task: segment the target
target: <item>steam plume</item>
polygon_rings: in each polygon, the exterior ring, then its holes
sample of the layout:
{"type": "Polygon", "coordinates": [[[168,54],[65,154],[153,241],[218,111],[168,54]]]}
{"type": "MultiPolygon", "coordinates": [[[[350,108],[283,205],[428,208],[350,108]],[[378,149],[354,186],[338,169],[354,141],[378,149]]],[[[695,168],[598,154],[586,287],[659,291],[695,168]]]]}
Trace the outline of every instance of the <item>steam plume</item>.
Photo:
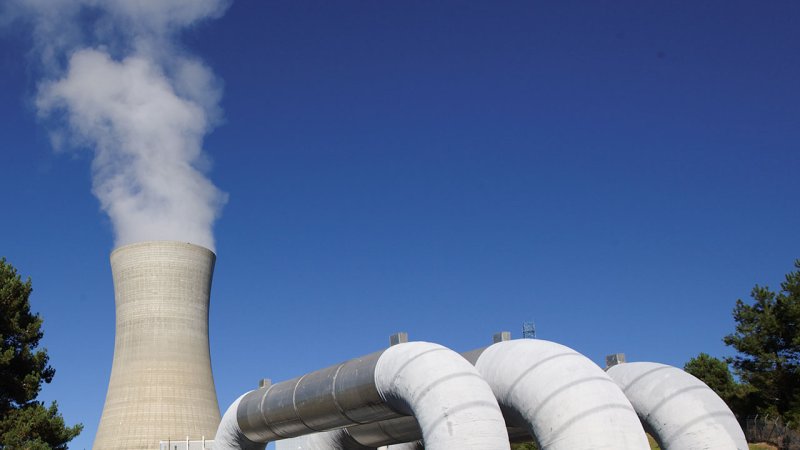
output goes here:
{"type": "Polygon", "coordinates": [[[220,84],[206,65],[181,51],[176,39],[180,31],[203,20],[221,15],[229,3],[225,0],[10,0],[3,12],[4,21],[23,20],[33,27],[36,53],[40,56],[43,78],[39,85],[36,103],[39,115],[57,124],[52,133],[54,146],[88,147],[93,150],[93,192],[113,223],[117,245],[146,240],[177,240],[195,243],[214,249],[212,225],[227,197],[203,175],[209,164],[202,150],[203,138],[219,120],[220,84]]]}

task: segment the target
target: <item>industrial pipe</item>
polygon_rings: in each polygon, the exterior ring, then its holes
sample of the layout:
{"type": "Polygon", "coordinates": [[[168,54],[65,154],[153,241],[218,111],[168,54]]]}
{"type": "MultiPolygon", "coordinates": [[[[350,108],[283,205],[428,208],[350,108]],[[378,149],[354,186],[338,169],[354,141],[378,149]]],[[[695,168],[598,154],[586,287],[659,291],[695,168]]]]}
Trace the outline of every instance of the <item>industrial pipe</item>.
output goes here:
{"type": "Polygon", "coordinates": [[[428,450],[474,449],[509,450],[509,443],[502,415],[490,388],[473,367],[455,352],[436,344],[421,342],[397,344],[386,350],[342,363],[304,376],[247,393],[231,406],[223,418],[215,442],[215,449],[239,449],[256,450],[249,443],[264,445],[268,442],[358,424],[363,424],[408,415],[416,416],[428,450]]]}
{"type": "MultiPolygon", "coordinates": [[[[323,448],[333,450],[359,450],[368,449],[409,450],[422,449],[422,432],[414,416],[404,416],[398,418],[360,425],[279,441],[277,450],[295,450],[309,448],[323,448]]],[[[531,440],[531,435],[527,428],[517,427],[507,427],[510,442],[526,442],[531,440]]]]}
{"type": "Polygon", "coordinates": [[[246,437],[239,425],[237,418],[237,410],[243,398],[250,394],[250,391],[236,399],[228,408],[222,417],[220,424],[217,430],[212,449],[229,450],[235,449],[242,450],[264,450],[267,443],[260,443],[252,441],[246,437]]]}
{"type": "Polygon", "coordinates": [[[278,443],[278,450],[322,449],[329,450],[372,450],[376,448],[384,448],[390,444],[397,444],[390,447],[394,448],[401,443],[416,441],[422,438],[422,432],[418,423],[413,416],[404,416],[396,418],[318,433],[285,440],[278,443]]]}
{"type": "Polygon", "coordinates": [[[377,448],[364,446],[353,440],[344,428],[334,430],[310,434],[302,436],[287,439],[276,442],[276,450],[373,450],[377,448]]]}
{"type": "Polygon", "coordinates": [[[369,424],[354,426],[342,430],[349,438],[358,443],[367,447],[379,447],[387,445],[419,440],[422,436],[422,431],[415,417],[411,416],[405,416],[399,418],[376,422],[369,424]]]}
{"type": "Polygon", "coordinates": [[[414,442],[404,443],[400,444],[390,445],[385,448],[388,450],[424,450],[424,444],[420,441],[416,441],[414,442]]]}
{"type": "MultiPolygon", "coordinates": [[[[587,358],[567,347],[549,341],[524,339],[512,341],[499,342],[491,346],[464,353],[464,358],[473,363],[492,388],[505,415],[509,436],[534,435],[543,450],[649,449],[646,436],[633,407],[622,392],[605,372],[587,358]]],[[[291,446],[292,450],[305,449],[357,450],[391,444],[390,449],[395,449],[399,443],[416,441],[421,435],[412,417],[388,420],[307,436],[305,445],[291,446]]]]}
{"type": "Polygon", "coordinates": [[[504,419],[490,387],[473,366],[463,359],[459,354],[439,345],[419,342],[392,345],[379,360],[375,373],[375,383],[387,403],[415,417],[421,429],[426,449],[431,450],[473,449],[478,450],[510,450],[509,440],[506,432],[504,419]]]}
{"type": "Polygon", "coordinates": [[[747,450],[748,446],[743,432],[734,415],[722,399],[700,380],[678,368],[662,364],[645,362],[619,364],[610,368],[606,372],[622,389],[643,422],[663,450],[696,449],[747,450]]]}
{"type": "Polygon", "coordinates": [[[473,360],[478,371],[491,387],[510,425],[517,426],[524,422],[542,450],[576,450],[583,449],[646,450],[650,448],[643,429],[631,404],[620,389],[603,370],[583,355],[563,345],[539,339],[522,339],[496,343],[484,349],[465,354],[466,358],[473,360]]]}

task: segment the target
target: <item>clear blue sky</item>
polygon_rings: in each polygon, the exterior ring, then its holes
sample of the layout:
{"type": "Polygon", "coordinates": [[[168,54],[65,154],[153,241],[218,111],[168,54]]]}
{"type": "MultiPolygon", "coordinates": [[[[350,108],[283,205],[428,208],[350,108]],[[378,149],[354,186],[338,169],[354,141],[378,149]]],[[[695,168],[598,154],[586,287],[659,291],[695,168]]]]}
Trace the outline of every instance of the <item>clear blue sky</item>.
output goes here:
{"type": "MultiPolygon", "coordinates": [[[[540,337],[571,346],[601,365],[605,354],[624,351],[630,359],[681,365],[701,351],[720,356],[732,354],[720,340],[733,329],[732,308],[757,283],[777,287],[800,253],[800,2],[499,2],[411,1],[405,2],[237,1],[219,18],[182,33],[182,46],[204,60],[224,83],[224,121],[203,143],[212,163],[208,177],[230,197],[215,227],[217,255],[210,322],[213,367],[221,409],[264,377],[279,381],[381,348],[397,330],[462,351],[489,344],[492,333],[508,329],[518,338],[524,320],[535,320],[540,337]]],[[[24,27],[15,26],[0,34],[0,165],[0,253],[34,282],[32,305],[44,318],[45,343],[58,374],[41,398],[57,399],[67,423],[84,422],[85,430],[71,448],[90,448],[101,413],[114,351],[114,304],[108,256],[114,245],[111,224],[91,192],[90,155],[88,151],[54,151],[33,105],[37,80],[24,27]]]]}

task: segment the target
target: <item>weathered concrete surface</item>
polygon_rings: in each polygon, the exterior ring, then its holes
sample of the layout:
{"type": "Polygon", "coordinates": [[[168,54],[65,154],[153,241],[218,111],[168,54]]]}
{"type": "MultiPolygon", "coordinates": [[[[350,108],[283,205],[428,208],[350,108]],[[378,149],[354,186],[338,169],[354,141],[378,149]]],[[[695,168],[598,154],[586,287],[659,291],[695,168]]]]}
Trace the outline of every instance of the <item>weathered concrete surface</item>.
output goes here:
{"type": "Polygon", "coordinates": [[[199,246],[177,242],[160,241],[137,243],[121,247],[112,252],[111,259],[116,301],[116,332],[113,365],[105,404],[93,449],[150,450],[159,448],[159,441],[170,439],[212,439],[220,422],[220,415],[211,369],[208,336],[209,297],[215,258],[214,252],[199,246]]]}

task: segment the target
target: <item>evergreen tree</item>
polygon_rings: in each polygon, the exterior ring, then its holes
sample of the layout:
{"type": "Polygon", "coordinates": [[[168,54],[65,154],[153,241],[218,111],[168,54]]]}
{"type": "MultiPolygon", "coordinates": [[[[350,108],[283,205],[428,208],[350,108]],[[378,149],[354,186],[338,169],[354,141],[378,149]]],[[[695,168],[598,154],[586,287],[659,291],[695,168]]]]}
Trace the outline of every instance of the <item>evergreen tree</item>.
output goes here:
{"type": "Polygon", "coordinates": [[[696,357],[692,358],[684,367],[685,371],[701,380],[713,390],[731,409],[734,414],[740,417],[745,417],[753,412],[749,407],[748,400],[752,390],[748,385],[737,383],[734,379],[727,362],[711,356],[705,353],[701,353],[696,357]]]}
{"type": "Polygon", "coordinates": [[[29,299],[32,288],[30,279],[23,282],[15,269],[3,257],[0,261],[0,449],[28,449],[33,450],[66,449],[68,442],[80,433],[82,425],[67,427],[57,409],[57,405],[54,401],[49,408],[36,400],[43,383],[50,383],[56,371],[49,365],[46,350],[37,348],[43,335],[41,330],[42,320],[39,315],[31,313],[29,299]]]}
{"type": "MultiPolygon", "coordinates": [[[[778,292],[756,285],[751,292],[752,304],[737,300],[733,315],[736,322],[735,332],[725,337],[724,342],[737,350],[740,354],[729,359],[742,381],[753,388],[750,397],[751,403],[757,412],[781,416],[787,421],[797,422],[800,417],[800,269],[786,275],[778,292]]],[[[795,267],[800,268],[800,260],[796,260],[795,267]]]]}
{"type": "Polygon", "coordinates": [[[727,363],[717,358],[711,356],[705,353],[700,353],[697,357],[693,358],[684,366],[684,370],[702,381],[718,394],[722,399],[727,401],[737,395],[737,385],[728,367],[727,363]]]}

